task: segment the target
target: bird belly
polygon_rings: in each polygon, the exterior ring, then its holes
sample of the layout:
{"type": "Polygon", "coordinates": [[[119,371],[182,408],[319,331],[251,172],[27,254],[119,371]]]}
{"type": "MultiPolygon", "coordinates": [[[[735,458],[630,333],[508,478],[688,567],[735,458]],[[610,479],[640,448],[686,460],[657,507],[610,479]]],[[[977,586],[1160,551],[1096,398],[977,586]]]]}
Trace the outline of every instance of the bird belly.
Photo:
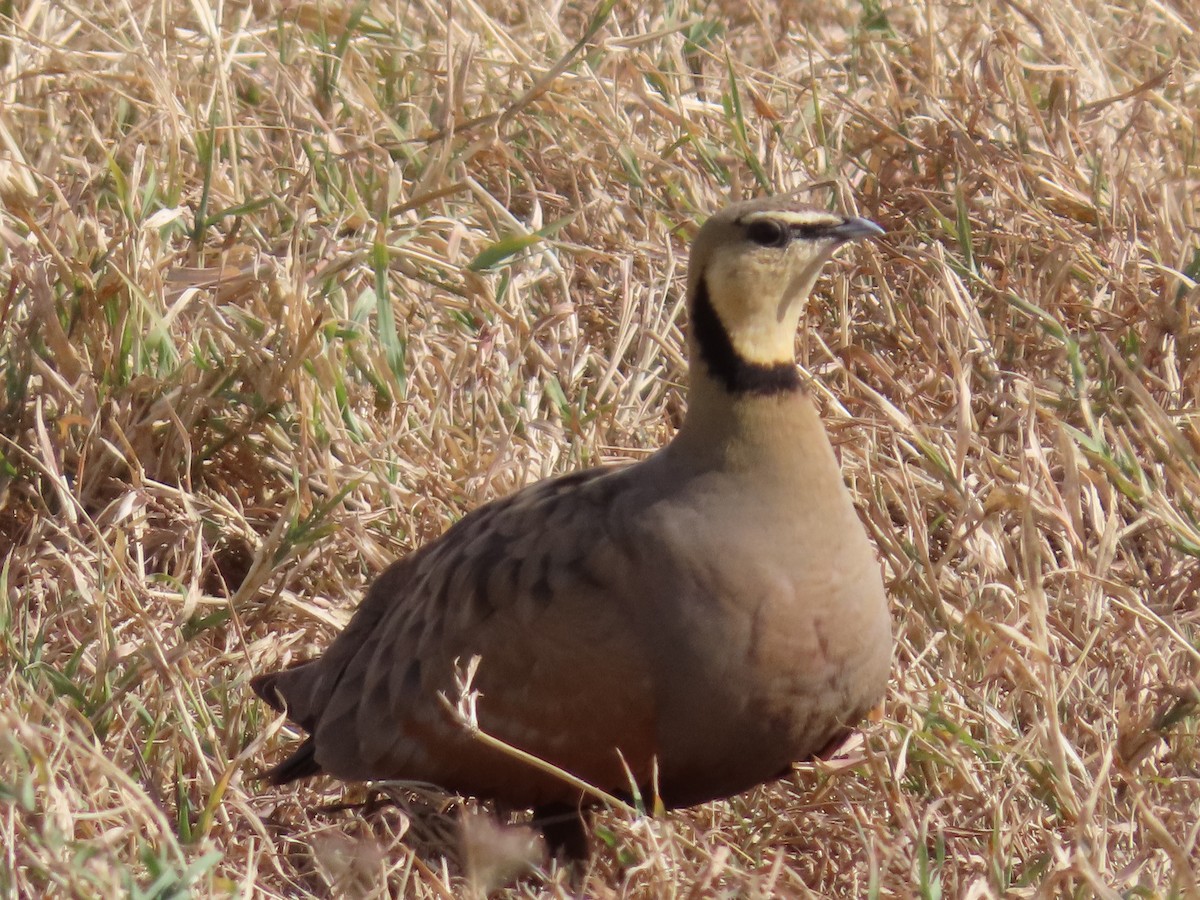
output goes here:
{"type": "Polygon", "coordinates": [[[707,597],[697,591],[693,615],[680,617],[681,628],[672,635],[674,670],[665,675],[675,683],[661,695],[669,701],[660,711],[660,780],[664,800],[670,805],[688,805],[732,794],[779,776],[791,763],[813,757],[840,734],[854,727],[883,696],[890,667],[890,622],[878,566],[867,547],[866,565],[856,551],[846,560],[832,552],[825,566],[794,572],[769,559],[749,568],[749,583],[728,586],[707,597]]]}

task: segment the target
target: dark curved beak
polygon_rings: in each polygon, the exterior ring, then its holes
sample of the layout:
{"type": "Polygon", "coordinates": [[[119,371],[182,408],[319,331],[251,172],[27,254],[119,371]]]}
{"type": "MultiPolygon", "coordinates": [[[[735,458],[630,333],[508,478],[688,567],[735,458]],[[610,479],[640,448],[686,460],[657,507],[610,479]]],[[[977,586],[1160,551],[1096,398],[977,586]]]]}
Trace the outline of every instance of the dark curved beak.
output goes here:
{"type": "Polygon", "coordinates": [[[848,241],[878,237],[886,232],[883,228],[871,220],[859,217],[847,218],[842,224],[829,228],[826,234],[840,241],[848,241]]]}

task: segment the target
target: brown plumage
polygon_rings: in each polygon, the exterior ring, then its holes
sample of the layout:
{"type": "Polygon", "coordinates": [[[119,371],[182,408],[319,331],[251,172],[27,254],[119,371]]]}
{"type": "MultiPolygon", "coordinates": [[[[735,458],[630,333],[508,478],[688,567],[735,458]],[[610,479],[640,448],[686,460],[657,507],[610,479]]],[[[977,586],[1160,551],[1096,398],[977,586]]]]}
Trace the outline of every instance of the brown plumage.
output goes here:
{"type": "MultiPolygon", "coordinates": [[[[709,219],[694,241],[688,279],[691,365],[686,422],[669,445],[639,464],[588,470],[541,482],[482,507],[378,576],[347,628],[317,660],[253,679],[255,692],[311,734],[298,751],[267,774],[276,783],[323,772],[345,779],[413,779],[518,807],[578,807],[579,789],[473,740],[444,708],[437,694],[455,697],[455,664],[477,656],[478,721],[485,731],[613,793],[628,792],[630,772],[648,797],[656,765],[660,797],[670,807],[723,798],[779,776],[853,727],[883,695],[890,666],[890,625],[878,563],[852,505],[827,437],[793,363],[797,321],[821,267],[844,242],[881,233],[872,223],[769,198],[731,206],[709,219]]],[[[578,852],[580,835],[569,828],[550,836],[578,852]]]]}

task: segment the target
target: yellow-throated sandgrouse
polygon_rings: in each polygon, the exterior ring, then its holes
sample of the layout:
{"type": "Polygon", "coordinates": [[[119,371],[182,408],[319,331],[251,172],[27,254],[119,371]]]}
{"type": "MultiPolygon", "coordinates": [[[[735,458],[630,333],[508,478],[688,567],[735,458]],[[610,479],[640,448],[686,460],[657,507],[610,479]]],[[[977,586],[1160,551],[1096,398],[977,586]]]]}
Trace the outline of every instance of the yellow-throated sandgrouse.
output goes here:
{"type": "MultiPolygon", "coordinates": [[[[890,666],[890,622],[878,563],[844,485],[835,456],[793,361],[796,326],[821,267],[842,244],[882,233],[868,220],[838,216],[784,200],[765,199],[734,205],[709,218],[694,240],[688,276],[690,372],[686,421],[671,443],[641,463],[591,469],[544,481],[477,509],[436,540],[389,567],[377,578],[348,626],[319,659],[253,679],[255,692],[311,734],[295,753],[268,773],[276,783],[324,772],[343,779],[397,779],[431,782],[455,792],[542,811],[580,807],[579,789],[473,739],[438,698],[456,696],[455,666],[477,656],[478,721],[483,730],[613,793],[628,793],[631,774],[647,797],[656,789],[666,806],[685,806],[731,795],[779,776],[841,737],[883,696],[890,666]]],[[[546,829],[551,842],[578,854],[583,837],[579,818],[546,829]]]]}

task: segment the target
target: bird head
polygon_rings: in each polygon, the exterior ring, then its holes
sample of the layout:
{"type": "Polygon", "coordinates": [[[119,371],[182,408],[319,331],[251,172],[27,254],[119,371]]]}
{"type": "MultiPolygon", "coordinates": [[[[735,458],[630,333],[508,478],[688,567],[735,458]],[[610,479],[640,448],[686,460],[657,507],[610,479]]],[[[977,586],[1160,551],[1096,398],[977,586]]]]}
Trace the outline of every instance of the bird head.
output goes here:
{"type": "Polygon", "coordinates": [[[731,390],[747,389],[761,394],[795,380],[794,339],[800,313],[824,263],[846,242],[883,234],[883,229],[865,218],[849,218],[788,201],[769,198],[732,205],[707,219],[694,241],[689,266],[689,303],[693,365],[704,365],[711,376],[731,390]]]}

